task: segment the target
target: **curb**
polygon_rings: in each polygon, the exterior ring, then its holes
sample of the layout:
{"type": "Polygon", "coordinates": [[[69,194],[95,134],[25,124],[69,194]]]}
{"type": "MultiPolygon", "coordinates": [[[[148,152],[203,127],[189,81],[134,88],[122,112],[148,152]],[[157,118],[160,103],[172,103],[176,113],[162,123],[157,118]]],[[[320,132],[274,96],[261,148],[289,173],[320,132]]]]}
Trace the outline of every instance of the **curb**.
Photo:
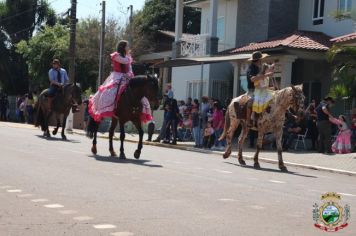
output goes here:
{"type": "MultiPolygon", "coordinates": [[[[209,154],[222,155],[223,153],[224,152],[215,151],[200,149],[192,147],[189,145],[174,145],[168,144],[158,143],[143,141],[143,144],[152,146],[161,147],[180,150],[187,151],[209,154]]],[[[307,169],[323,171],[333,173],[341,174],[351,176],[356,176],[356,172],[330,168],[318,166],[309,165],[290,162],[284,162],[285,165],[288,166],[303,168],[307,169]]],[[[273,164],[278,164],[278,161],[276,160],[266,158],[262,158],[260,157],[259,159],[261,162],[273,164]]],[[[130,139],[125,139],[125,142],[136,143],[138,143],[138,141],[130,139]]],[[[73,133],[74,134],[85,136],[85,134],[74,130],[73,133]]],[[[243,155],[246,160],[253,160],[252,156],[243,155]]],[[[101,138],[108,139],[108,137],[103,135],[99,135],[96,137],[101,138]]],[[[114,137],[113,139],[115,140],[119,140],[119,138],[114,137]]],[[[232,158],[236,158],[235,154],[232,158]]]]}

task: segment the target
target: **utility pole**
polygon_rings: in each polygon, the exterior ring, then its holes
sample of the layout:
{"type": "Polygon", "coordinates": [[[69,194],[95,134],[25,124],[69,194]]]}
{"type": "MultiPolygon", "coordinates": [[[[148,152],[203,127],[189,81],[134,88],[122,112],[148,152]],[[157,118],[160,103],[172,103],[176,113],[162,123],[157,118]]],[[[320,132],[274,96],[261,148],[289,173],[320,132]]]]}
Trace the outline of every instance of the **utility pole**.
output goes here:
{"type": "Polygon", "coordinates": [[[105,1],[102,1],[101,6],[102,4],[102,16],[101,27],[100,46],[99,65],[99,76],[97,82],[97,88],[99,88],[99,87],[103,81],[104,63],[104,52],[105,34],[105,1]]]}
{"type": "MultiPolygon", "coordinates": [[[[69,74],[70,82],[76,82],[75,75],[75,57],[76,37],[76,26],[77,20],[76,18],[77,0],[71,0],[70,19],[70,35],[69,56],[69,74]]],[[[71,110],[67,118],[66,127],[67,132],[72,132],[73,126],[73,114],[71,110]]]]}
{"type": "Polygon", "coordinates": [[[130,47],[132,47],[133,41],[133,27],[132,23],[134,22],[132,22],[133,16],[133,5],[131,5],[127,8],[130,10],[129,23],[129,43],[130,47]]]}

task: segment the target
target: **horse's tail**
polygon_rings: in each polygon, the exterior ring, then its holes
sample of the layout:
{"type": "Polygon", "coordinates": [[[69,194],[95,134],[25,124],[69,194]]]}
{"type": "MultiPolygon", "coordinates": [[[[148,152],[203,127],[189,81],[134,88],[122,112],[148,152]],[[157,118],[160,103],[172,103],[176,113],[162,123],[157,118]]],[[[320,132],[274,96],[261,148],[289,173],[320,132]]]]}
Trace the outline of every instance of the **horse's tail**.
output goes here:
{"type": "Polygon", "coordinates": [[[95,133],[96,133],[98,129],[99,123],[97,122],[89,115],[89,119],[88,124],[86,130],[86,136],[91,139],[93,138],[95,133]]]}
{"type": "Polygon", "coordinates": [[[41,126],[41,130],[44,131],[44,113],[41,106],[40,107],[39,102],[38,104],[37,102],[35,107],[37,111],[36,113],[35,122],[35,127],[37,127],[41,126]]]}
{"type": "Polygon", "coordinates": [[[226,136],[226,134],[230,126],[230,121],[229,108],[228,106],[226,112],[225,117],[225,121],[223,133],[221,135],[219,139],[219,141],[223,140],[226,136]]]}

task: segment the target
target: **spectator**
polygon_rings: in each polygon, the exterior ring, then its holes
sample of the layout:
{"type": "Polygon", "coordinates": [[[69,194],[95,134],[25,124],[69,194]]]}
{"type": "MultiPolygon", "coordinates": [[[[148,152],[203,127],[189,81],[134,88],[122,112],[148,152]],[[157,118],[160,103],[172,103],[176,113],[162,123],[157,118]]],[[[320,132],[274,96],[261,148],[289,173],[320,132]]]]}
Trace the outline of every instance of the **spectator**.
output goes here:
{"type": "Polygon", "coordinates": [[[301,112],[296,118],[295,122],[288,128],[284,131],[288,131],[284,133],[283,146],[282,146],[285,151],[289,149],[292,145],[294,140],[298,137],[298,135],[304,134],[306,130],[306,123],[303,112],[302,114],[301,112]]]}
{"type": "Polygon", "coordinates": [[[307,119],[307,123],[308,133],[310,136],[312,144],[312,150],[317,150],[318,131],[317,126],[317,114],[315,110],[315,102],[312,102],[308,107],[306,110],[307,119]]]}
{"type": "Polygon", "coordinates": [[[166,131],[167,131],[166,127],[167,123],[166,117],[170,101],[172,100],[170,99],[169,99],[167,95],[164,95],[162,102],[163,102],[162,106],[162,110],[164,110],[164,117],[162,125],[160,129],[160,132],[158,136],[153,142],[159,142],[163,139],[165,139],[166,135],[166,131]]]}
{"type": "Polygon", "coordinates": [[[206,128],[204,129],[203,146],[205,148],[209,148],[209,149],[213,146],[215,139],[214,128],[213,130],[211,122],[207,122],[206,128]]]}
{"type": "Polygon", "coordinates": [[[149,139],[145,140],[151,142],[152,141],[152,137],[155,129],[155,124],[154,120],[150,120],[148,123],[147,130],[148,138],[149,139]]]}
{"type": "Polygon", "coordinates": [[[316,109],[317,117],[317,124],[319,135],[319,152],[322,153],[328,153],[328,154],[332,153],[331,146],[331,123],[328,118],[333,118],[333,117],[330,112],[330,107],[334,104],[334,100],[330,97],[326,97],[318,106],[316,109]]]}
{"type": "Polygon", "coordinates": [[[7,111],[9,108],[9,103],[7,95],[3,95],[0,100],[0,120],[5,121],[7,121],[7,111]]]}
{"type": "Polygon", "coordinates": [[[179,110],[177,102],[176,98],[175,100],[174,98],[168,106],[167,113],[166,112],[167,119],[166,117],[167,122],[166,127],[166,138],[164,142],[165,143],[170,143],[170,140],[169,129],[172,133],[172,143],[170,144],[176,145],[177,143],[177,127],[179,120],[179,110]]]}
{"type": "Polygon", "coordinates": [[[174,92],[173,92],[171,84],[167,84],[166,87],[166,94],[169,99],[173,99],[174,97],[174,92]]]}
{"type": "Polygon", "coordinates": [[[192,107],[192,112],[191,117],[192,115],[192,125],[193,133],[195,144],[195,146],[193,147],[200,148],[202,143],[201,136],[201,127],[199,113],[199,103],[195,103],[192,107]]]}
{"type": "Polygon", "coordinates": [[[27,96],[25,103],[26,105],[27,121],[28,124],[32,124],[33,122],[33,115],[34,103],[34,99],[32,93],[30,92],[27,96]]]}
{"type": "Polygon", "coordinates": [[[339,118],[340,119],[330,118],[330,121],[338,126],[339,130],[339,132],[335,141],[332,145],[332,151],[339,154],[350,153],[351,151],[351,132],[347,125],[346,120],[346,118],[342,115],[340,115],[339,118]]]}
{"type": "Polygon", "coordinates": [[[225,140],[219,141],[219,139],[223,131],[224,127],[224,117],[222,109],[219,103],[218,102],[214,102],[213,108],[214,110],[212,117],[212,126],[214,130],[215,134],[215,141],[214,146],[219,149],[220,147],[220,149],[225,147],[225,140]]]}
{"type": "Polygon", "coordinates": [[[276,139],[273,133],[266,133],[263,138],[262,149],[266,148],[265,147],[265,146],[269,145],[272,147],[270,148],[276,147],[276,139]]]}
{"type": "Polygon", "coordinates": [[[191,113],[193,103],[192,105],[192,98],[190,97],[188,97],[186,104],[187,109],[185,110],[189,113],[191,113]]]}
{"type": "Polygon", "coordinates": [[[26,122],[25,121],[25,110],[26,108],[25,99],[20,100],[22,101],[19,107],[19,121],[22,123],[26,122]]]}
{"type": "Polygon", "coordinates": [[[355,109],[354,107],[352,111],[351,122],[351,128],[352,136],[352,140],[354,144],[354,148],[356,148],[356,106],[355,109]]]}
{"type": "Polygon", "coordinates": [[[84,108],[83,121],[83,128],[85,132],[88,124],[89,118],[89,109],[88,111],[89,100],[87,99],[83,101],[84,108]]]}

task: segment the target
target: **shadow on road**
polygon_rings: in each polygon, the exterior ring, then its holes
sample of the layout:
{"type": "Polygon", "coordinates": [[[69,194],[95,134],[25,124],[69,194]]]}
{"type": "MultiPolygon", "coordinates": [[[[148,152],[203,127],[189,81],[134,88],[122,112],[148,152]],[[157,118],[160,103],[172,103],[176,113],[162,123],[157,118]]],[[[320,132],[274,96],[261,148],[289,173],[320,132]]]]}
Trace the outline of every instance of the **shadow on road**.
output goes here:
{"type": "Polygon", "coordinates": [[[37,136],[39,138],[49,141],[60,141],[72,143],[81,143],[80,141],[74,140],[63,140],[62,138],[56,137],[51,136],[50,138],[45,137],[42,135],[34,135],[37,136]]]}
{"type": "Polygon", "coordinates": [[[262,167],[260,169],[256,169],[252,166],[247,166],[249,165],[244,166],[240,165],[240,164],[228,162],[224,162],[224,163],[232,165],[237,166],[244,168],[251,169],[258,171],[262,171],[278,173],[285,174],[289,174],[302,177],[313,178],[317,178],[317,176],[306,175],[297,173],[298,172],[286,171],[288,172],[283,172],[277,169],[274,169],[262,167]]]}
{"type": "Polygon", "coordinates": [[[88,156],[94,158],[98,161],[108,162],[115,163],[128,164],[132,164],[144,166],[149,167],[162,168],[163,166],[161,165],[149,164],[150,160],[138,159],[139,160],[133,159],[120,159],[117,157],[112,157],[96,155],[90,155],[88,156]]]}

